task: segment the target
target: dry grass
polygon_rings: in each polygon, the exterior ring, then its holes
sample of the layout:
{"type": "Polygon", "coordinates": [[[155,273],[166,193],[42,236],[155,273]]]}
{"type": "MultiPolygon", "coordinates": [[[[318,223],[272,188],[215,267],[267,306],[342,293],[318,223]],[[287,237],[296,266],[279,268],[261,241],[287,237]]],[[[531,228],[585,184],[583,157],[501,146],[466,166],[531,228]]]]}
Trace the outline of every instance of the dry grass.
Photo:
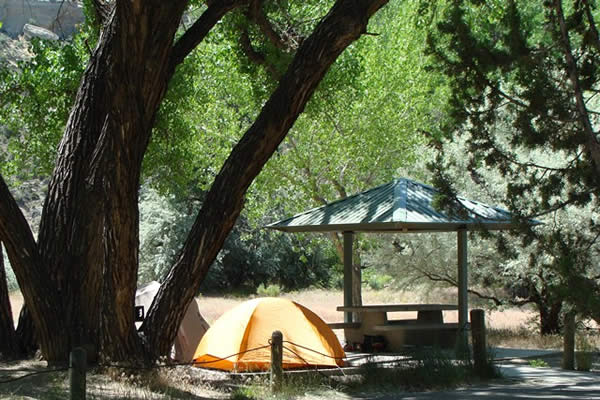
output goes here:
{"type": "MultiPolygon", "coordinates": [[[[314,312],[327,322],[338,322],[343,321],[343,313],[336,311],[336,307],[343,305],[343,292],[339,290],[312,289],[298,292],[285,293],[281,296],[295,301],[305,306],[314,312]]],[[[377,291],[365,290],[363,294],[363,304],[405,303],[436,302],[455,303],[455,294],[451,291],[441,290],[428,296],[424,296],[417,293],[386,290],[377,291]]],[[[200,296],[200,311],[210,324],[226,311],[248,299],[242,298],[207,296],[200,296]]],[[[416,318],[416,313],[398,313],[393,318],[416,318]]],[[[455,312],[448,312],[447,318],[452,319],[455,312]]]]}
{"type": "MultiPolygon", "coordinates": [[[[220,374],[189,367],[176,367],[174,368],[162,368],[148,372],[143,370],[137,371],[113,369],[98,371],[88,371],[86,382],[86,393],[88,399],[195,399],[199,400],[212,399],[229,399],[230,388],[222,382],[227,379],[226,374],[220,374]]],[[[54,371],[47,369],[45,362],[28,360],[24,361],[0,363],[0,382],[38,372],[39,374],[30,376],[11,382],[0,383],[0,398],[59,400],[69,398],[69,383],[67,371],[54,371]],[[18,370],[23,372],[7,372],[18,370]]]]}

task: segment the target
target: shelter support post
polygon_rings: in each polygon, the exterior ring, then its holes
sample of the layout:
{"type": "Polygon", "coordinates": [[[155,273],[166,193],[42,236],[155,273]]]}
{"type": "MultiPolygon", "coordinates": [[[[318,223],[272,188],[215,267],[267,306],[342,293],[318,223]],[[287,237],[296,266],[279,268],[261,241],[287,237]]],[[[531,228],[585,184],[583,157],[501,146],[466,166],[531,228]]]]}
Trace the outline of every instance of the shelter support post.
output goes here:
{"type": "MultiPolygon", "coordinates": [[[[343,238],[344,252],[343,256],[344,268],[344,306],[349,307],[353,305],[352,293],[353,281],[353,244],[354,232],[343,232],[343,238]]],[[[352,312],[344,312],[344,322],[353,322],[352,312]]]]}
{"type": "Polygon", "coordinates": [[[468,343],[468,335],[467,331],[468,321],[468,274],[467,251],[467,232],[466,228],[458,229],[457,236],[457,242],[458,252],[457,256],[458,262],[458,310],[459,336],[460,346],[466,346],[468,343]]]}

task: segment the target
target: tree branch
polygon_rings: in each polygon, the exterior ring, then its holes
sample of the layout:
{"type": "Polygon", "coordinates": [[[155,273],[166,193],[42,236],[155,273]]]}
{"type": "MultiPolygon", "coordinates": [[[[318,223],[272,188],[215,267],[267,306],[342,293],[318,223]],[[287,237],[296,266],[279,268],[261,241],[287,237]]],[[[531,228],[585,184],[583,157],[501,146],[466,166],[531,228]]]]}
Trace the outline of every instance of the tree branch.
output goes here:
{"type": "Polygon", "coordinates": [[[244,28],[240,34],[240,45],[242,49],[248,58],[253,62],[257,64],[265,67],[273,79],[276,81],[280,78],[280,73],[275,67],[275,66],[268,62],[265,55],[255,50],[251,42],[249,35],[248,30],[244,28]]]}
{"type": "Polygon", "coordinates": [[[584,145],[590,156],[593,162],[597,175],[600,175],[600,144],[597,139],[585,103],[583,94],[579,80],[579,74],[578,69],[571,47],[568,30],[563,12],[561,0],[554,0],[553,4],[559,24],[562,38],[562,48],[565,58],[573,91],[573,95],[575,98],[580,120],[586,138],[584,145]]]}
{"type": "MultiPolygon", "coordinates": [[[[54,315],[60,308],[56,302],[57,296],[50,291],[56,290],[51,286],[51,280],[48,272],[41,262],[38,248],[31,230],[24,216],[1,175],[0,176],[0,240],[4,245],[13,270],[26,303],[32,314],[41,320],[43,315],[54,315]]],[[[67,335],[55,335],[63,325],[60,315],[56,315],[48,325],[49,332],[45,332],[46,336],[57,342],[65,339],[67,335]]]]}
{"type": "Polygon", "coordinates": [[[209,268],[242,210],[246,191],[285,137],[302,111],[330,67],[342,52],[365,32],[370,17],[385,4],[388,0],[338,0],[325,17],[317,26],[309,38],[304,41],[275,90],[264,106],[254,123],[246,132],[233,149],[213,183],[180,254],[157,295],[142,328],[148,335],[146,349],[155,356],[167,354],[187,306],[196,294],[209,268]],[[162,329],[145,329],[149,326],[162,329]]]}
{"type": "Polygon", "coordinates": [[[589,32],[592,34],[593,40],[592,44],[596,50],[596,51],[600,52],[600,39],[599,35],[592,12],[590,5],[588,0],[581,0],[584,6],[586,17],[588,21],[589,27],[589,32]]]}
{"type": "Polygon", "coordinates": [[[248,0],[217,0],[209,2],[207,9],[179,39],[174,45],[169,63],[170,76],[174,72],[176,67],[195,49],[197,45],[201,43],[210,31],[223,16],[228,12],[248,2],[248,0]]]}
{"type": "Polygon", "coordinates": [[[288,46],[274,29],[266,17],[262,8],[262,4],[263,0],[252,0],[249,7],[248,11],[248,15],[258,26],[263,33],[270,41],[275,47],[283,51],[288,52],[292,49],[288,46]]]}

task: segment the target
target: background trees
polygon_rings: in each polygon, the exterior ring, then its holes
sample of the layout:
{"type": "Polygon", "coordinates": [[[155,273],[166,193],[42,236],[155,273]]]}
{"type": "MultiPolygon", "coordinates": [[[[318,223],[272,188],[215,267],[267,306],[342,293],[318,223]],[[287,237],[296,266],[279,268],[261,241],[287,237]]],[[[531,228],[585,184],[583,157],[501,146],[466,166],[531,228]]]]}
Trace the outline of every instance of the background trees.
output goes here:
{"type": "MultiPolygon", "coordinates": [[[[573,3],[556,0],[551,2],[454,2],[436,9],[443,14],[435,32],[430,36],[430,48],[437,58],[437,66],[450,80],[452,88],[451,132],[465,136],[468,150],[467,169],[474,182],[486,186],[489,174],[481,173],[494,169],[503,179],[503,197],[510,210],[524,216],[545,217],[546,227],[528,232],[523,244],[528,247],[529,263],[516,270],[524,290],[529,291],[543,282],[545,296],[561,303],[565,300],[575,303],[582,314],[599,318],[591,306],[598,298],[598,186],[599,159],[597,94],[599,45],[596,22],[598,15],[593,2],[583,1],[573,3]],[[587,288],[585,295],[578,288],[582,285],[587,288]]],[[[437,170],[442,171],[448,166],[439,158],[437,170]]],[[[512,247],[504,240],[501,247],[509,253],[512,247]]]]}

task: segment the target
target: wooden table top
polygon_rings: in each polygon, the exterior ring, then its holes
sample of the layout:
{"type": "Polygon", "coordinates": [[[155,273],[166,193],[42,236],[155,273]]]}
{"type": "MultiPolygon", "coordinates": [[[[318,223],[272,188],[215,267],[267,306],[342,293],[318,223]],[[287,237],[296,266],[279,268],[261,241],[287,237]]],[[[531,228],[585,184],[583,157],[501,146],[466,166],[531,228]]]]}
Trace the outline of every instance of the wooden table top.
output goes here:
{"type": "Polygon", "coordinates": [[[412,311],[431,311],[454,310],[458,310],[458,306],[453,304],[385,304],[381,305],[344,306],[338,306],[336,311],[353,312],[389,312],[412,311]]]}

